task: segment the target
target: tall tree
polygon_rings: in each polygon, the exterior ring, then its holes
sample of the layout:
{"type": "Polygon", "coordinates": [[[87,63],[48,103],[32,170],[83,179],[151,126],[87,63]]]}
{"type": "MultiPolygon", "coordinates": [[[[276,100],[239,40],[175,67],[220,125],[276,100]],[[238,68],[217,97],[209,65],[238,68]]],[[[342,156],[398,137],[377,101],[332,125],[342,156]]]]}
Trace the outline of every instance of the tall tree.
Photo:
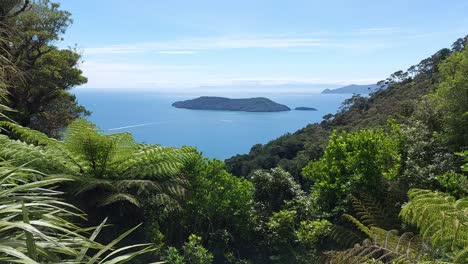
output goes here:
{"type": "MultiPolygon", "coordinates": [[[[442,120],[442,126],[449,142],[454,146],[463,148],[468,147],[468,46],[459,44],[457,40],[455,47],[459,50],[455,52],[441,64],[440,69],[443,82],[441,82],[432,98],[437,108],[441,112],[442,120]]],[[[464,43],[468,40],[467,36],[464,43]]]]}
{"type": "Polygon", "coordinates": [[[0,2],[0,25],[9,31],[3,31],[1,37],[9,40],[1,46],[0,53],[14,63],[24,74],[21,78],[16,75],[9,75],[6,81],[8,89],[8,98],[4,103],[17,111],[10,116],[22,125],[31,127],[46,133],[51,136],[57,137],[61,129],[65,127],[74,119],[84,114],[88,114],[85,108],[78,104],[75,97],[67,91],[74,87],[86,83],[87,79],[82,75],[82,71],[78,67],[82,57],[75,49],[59,49],[54,43],[63,39],[61,36],[72,22],[69,12],[61,10],[59,4],[46,0],[34,1],[10,1],[0,2]]]}

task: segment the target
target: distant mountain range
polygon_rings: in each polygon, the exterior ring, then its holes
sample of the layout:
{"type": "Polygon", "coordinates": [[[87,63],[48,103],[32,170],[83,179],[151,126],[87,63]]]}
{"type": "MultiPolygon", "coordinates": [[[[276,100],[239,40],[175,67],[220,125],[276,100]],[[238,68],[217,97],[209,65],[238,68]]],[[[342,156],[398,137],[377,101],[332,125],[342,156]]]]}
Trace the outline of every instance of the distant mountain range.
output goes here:
{"type": "Polygon", "coordinates": [[[339,88],[333,89],[326,89],[322,91],[322,94],[369,94],[378,90],[381,88],[378,84],[361,85],[352,84],[350,85],[339,88]]]}

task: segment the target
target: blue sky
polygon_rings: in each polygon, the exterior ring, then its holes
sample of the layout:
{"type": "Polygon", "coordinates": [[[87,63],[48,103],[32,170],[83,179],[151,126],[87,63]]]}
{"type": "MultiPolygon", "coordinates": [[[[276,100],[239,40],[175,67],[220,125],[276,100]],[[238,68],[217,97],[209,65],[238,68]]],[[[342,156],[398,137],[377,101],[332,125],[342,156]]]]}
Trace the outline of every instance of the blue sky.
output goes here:
{"type": "Polygon", "coordinates": [[[452,42],[468,33],[468,0],[394,0],[390,1],[370,0],[300,0],[240,0],[232,1],[210,0],[154,0],[61,0],[62,8],[73,13],[74,24],[68,29],[62,46],[77,46],[83,54],[84,61],[81,66],[89,80],[85,87],[112,88],[193,89],[199,86],[214,86],[239,85],[257,83],[267,85],[290,83],[319,84],[368,84],[385,78],[394,71],[405,69],[438,50],[450,46],[452,42]]]}

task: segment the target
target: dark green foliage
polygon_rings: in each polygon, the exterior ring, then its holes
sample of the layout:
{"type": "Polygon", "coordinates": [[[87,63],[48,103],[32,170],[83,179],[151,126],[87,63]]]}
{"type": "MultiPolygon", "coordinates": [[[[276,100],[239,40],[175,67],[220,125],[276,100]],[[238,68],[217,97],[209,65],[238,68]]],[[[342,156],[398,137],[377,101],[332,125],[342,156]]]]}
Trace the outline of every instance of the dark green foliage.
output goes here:
{"type": "Polygon", "coordinates": [[[458,161],[455,155],[451,153],[448,147],[444,144],[442,139],[434,131],[429,128],[419,120],[415,120],[411,125],[404,125],[401,129],[401,134],[404,146],[403,150],[402,167],[402,173],[398,177],[401,182],[408,188],[426,188],[429,186],[436,186],[436,176],[440,175],[457,167],[458,161]]]}
{"type": "Polygon", "coordinates": [[[262,204],[268,212],[278,211],[282,208],[286,202],[299,198],[305,194],[301,189],[300,185],[296,183],[289,173],[280,168],[275,168],[268,171],[259,170],[252,173],[250,177],[250,180],[253,184],[255,188],[254,197],[255,201],[262,204]]]}
{"type": "Polygon", "coordinates": [[[21,71],[21,75],[11,75],[5,80],[9,96],[2,102],[17,111],[9,113],[10,117],[22,125],[29,126],[56,138],[60,130],[67,126],[73,119],[88,113],[82,106],[78,105],[74,96],[70,94],[68,90],[87,81],[78,67],[81,57],[75,49],[60,49],[53,45],[55,41],[61,40],[61,36],[72,22],[69,12],[61,10],[59,4],[44,0],[38,1],[1,1],[0,6],[0,27],[10,29],[7,33],[0,29],[0,37],[9,40],[5,43],[0,43],[0,56],[7,58],[21,71]]]}
{"type": "Polygon", "coordinates": [[[292,134],[285,135],[265,145],[257,145],[253,146],[249,154],[245,155],[237,155],[226,160],[226,166],[228,170],[235,175],[240,176],[247,176],[253,171],[260,169],[271,169],[280,166],[290,172],[294,179],[302,185],[307,185],[308,181],[302,176],[301,171],[304,166],[311,160],[319,159],[322,154],[329,133],[328,129],[316,124],[313,124],[292,134]]]}

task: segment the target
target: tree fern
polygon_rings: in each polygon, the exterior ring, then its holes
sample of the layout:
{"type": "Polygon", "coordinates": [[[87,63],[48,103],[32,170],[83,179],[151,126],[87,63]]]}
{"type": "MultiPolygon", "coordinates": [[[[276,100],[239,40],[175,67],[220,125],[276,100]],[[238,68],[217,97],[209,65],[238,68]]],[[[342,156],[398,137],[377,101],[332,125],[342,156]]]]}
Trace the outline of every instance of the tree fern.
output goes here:
{"type": "MultiPolygon", "coordinates": [[[[367,226],[352,216],[345,214],[345,218],[355,224],[363,233],[367,235],[368,239],[350,249],[339,252],[328,252],[330,263],[447,263],[468,263],[468,197],[457,200],[453,197],[444,193],[428,190],[412,189],[408,194],[410,201],[401,209],[400,216],[405,222],[416,226],[421,234],[404,233],[400,235],[398,231],[389,231],[373,226],[367,226]]],[[[365,220],[370,219],[366,216],[365,220]]]]}
{"type": "Polygon", "coordinates": [[[401,210],[400,215],[405,221],[418,227],[422,237],[430,240],[433,247],[437,248],[449,256],[454,255],[453,259],[455,263],[468,263],[468,214],[468,197],[457,200],[453,197],[444,193],[417,189],[413,189],[408,192],[410,200],[401,210]]]}
{"type": "Polygon", "coordinates": [[[63,141],[52,139],[40,132],[6,121],[0,122],[0,126],[6,131],[8,136],[0,135],[0,158],[14,160],[18,164],[29,162],[28,167],[42,170],[48,173],[60,173],[65,174],[77,181],[73,191],[77,195],[85,195],[89,192],[97,193],[100,201],[96,201],[96,205],[108,205],[112,203],[125,201],[133,205],[141,205],[140,199],[154,200],[169,199],[178,199],[184,195],[184,180],[181,174],[181,170],[193,155],[193,149],[189,148],[178,149],[162,147],[158,145],[137,144],[129,133],[122,133],[106,135],[100,133],[94,124],[82,119],[78,119],[69,126],[64,134],[63,141]]]}

